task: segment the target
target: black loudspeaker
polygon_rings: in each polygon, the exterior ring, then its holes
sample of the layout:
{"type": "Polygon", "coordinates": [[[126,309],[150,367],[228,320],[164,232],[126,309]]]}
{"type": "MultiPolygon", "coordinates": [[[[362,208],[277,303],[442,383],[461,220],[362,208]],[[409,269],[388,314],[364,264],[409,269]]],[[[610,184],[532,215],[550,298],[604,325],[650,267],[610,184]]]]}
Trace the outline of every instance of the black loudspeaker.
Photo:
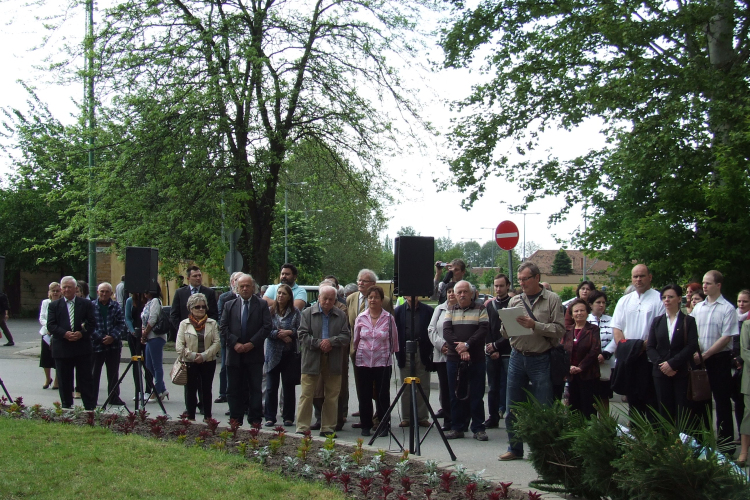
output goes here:
{"type": "Polygon", "coordinates": [[[130,293],[143,293],[155,291],[158,280],[158,249],[147,247],[126,247],[125,272],[125,289],[130,293]]]}
{"type": "Polygon", "coordinates": [[[402,296],[432,296],[434,288],[434,238],[418,236],[400,236],[394,239],[394,294],[402,296]]]}

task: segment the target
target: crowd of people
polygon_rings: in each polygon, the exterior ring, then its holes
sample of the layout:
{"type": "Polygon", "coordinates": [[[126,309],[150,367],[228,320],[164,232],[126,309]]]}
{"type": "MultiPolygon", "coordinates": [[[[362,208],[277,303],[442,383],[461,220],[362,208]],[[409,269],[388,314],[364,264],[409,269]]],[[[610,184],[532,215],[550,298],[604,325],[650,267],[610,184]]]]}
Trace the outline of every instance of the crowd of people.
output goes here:
{"type": "MultiPolygon", "coordinates": [[[[474,286],[464,280],[466,264],[458,258],[449,264],[436,263],[435,286],[436,308],[408,295],[396,307],[379,285],[374,271],[362,268],[353,286],[342,287],[333,275],[320,282],[317,301],[308,305],[306,290],[297,283],[298,270],[291,264],[282,265],[278,283],[260,289],[250,274],[234,273],[230,278],[230,290],[217,297],[213,289],[203,285],[201,269],[194,265],[187,270],[188,284],[175,292],[165,329],[159,285],[147,293],[125,296],[124,285],[99,284],[96,298],[89,301],[87,285],[69,276],[51,285],[40,311],[44,387],[58,388],[63,408],[72,408],[74,397],[80,397],[86,410],[97,406],[101,372],[105,366],[111,405],[123,404],[116,386],[122,342],[127,341],[132,355],[145,355],[145,388],[151,399],[169,398],[162,365],[163,349],[170,331],[176,332],[175,352],[187,366],[185,397],[187,419],[212,418],[212,403],[228,403],[230,419],[275,426],[278,419],[298,432],[317,430],[325,437],[345,427],[349,405],[349,373],[354,377],[359,421],[351,424],[365,437],[376,431],[387,435],[391,422],[386,420],[396,363],[400,380],[416,375],[428,402],[432,372],[437,374],[440,408],[436,414],[448,439],[460,439],[470,432],[475,440],[488,441],[487,428],[497,428],[504,418],[510,445],[498,460],[505,461],[523,458],[523,444],[514,433],[515,416],[511,408],[531,395],[544,405],[560,398],[588,418],[596,414],[598,402],[606,409],[615,389],[633,410],[654,421],[656,414],[685,427],[700,422],[708,426],[715,402],[717,436],[725,443],[734,443],[734,420],[741,434],[739,462],[745,462],[750,444],[750,375],[741,367],[750,357],[750,290],[740,291],[736,307],[721,294],[723,275],[716,270],[707,271],[701,283],[688,284],[684,306],[682,288],[674,284],[653,290],[651,273],[643,263],[632,268],[630,290],[618,300],[612,316],[605,314],[608,296],[591,281],[581,281],[574,298],[564,304],[542,279],[538,267],[529,261],[519,265],[516,291],[505,273],[494,276],[494,298],[479,300],[474,286]],[[700,402],[689,399],[689,371],[705,366],[713,396],[700,402]],[[507,308],[520,308],[516,329],[502,323],[507,308]],[[211,387],[220,360],[219,396],[214,400],[211,387]]],[[[400,398],[400,427],[431,425],[426,403],[420,396],[413,416],[410,390],[400,398]]]]}

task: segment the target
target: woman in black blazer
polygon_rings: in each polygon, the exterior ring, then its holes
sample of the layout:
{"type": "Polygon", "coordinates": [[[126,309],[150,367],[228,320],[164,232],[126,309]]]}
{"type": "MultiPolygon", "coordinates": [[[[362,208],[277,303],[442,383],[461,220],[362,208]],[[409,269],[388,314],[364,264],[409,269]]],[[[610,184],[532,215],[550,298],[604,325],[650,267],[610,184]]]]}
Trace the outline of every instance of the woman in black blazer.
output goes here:
{"type": "Polygon", "coordinates": [[[696,322],[694,318],[680,311],[682,289],[678,285],[672,284],[664,287],[661,291],[662,300],[666,310],[666,314],[656,317],[651,325],[647,347],[647,357],[653,365],[653,375],[660,414],[676,422],[681,415],[689,411],[687,396],[688,382],[688,364],[699,348],[696,322]]]}

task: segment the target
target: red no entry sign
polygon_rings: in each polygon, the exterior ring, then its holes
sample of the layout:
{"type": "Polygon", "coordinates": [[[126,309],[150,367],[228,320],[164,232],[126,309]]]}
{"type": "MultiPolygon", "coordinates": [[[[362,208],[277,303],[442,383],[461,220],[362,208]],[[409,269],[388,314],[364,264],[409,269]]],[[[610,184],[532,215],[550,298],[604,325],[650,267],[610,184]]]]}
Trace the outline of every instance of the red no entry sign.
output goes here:
{"type": "Polygon", "coordinates": [[[517,244],[519,240],[519,232],[517,226],[511,221],[505,221],[501,222],[497,227],[495,233],[497,245],[504,250],[512,250],[517,244]]]}

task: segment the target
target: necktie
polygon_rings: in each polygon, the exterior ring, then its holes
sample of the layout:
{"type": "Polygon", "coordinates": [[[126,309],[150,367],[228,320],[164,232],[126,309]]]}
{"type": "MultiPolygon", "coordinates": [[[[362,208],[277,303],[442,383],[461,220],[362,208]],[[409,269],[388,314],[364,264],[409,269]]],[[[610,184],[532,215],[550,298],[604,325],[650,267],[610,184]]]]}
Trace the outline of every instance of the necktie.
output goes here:
{"type": "Polygon", "coordinates": [[[74,310],[74,300],[67,300],[67,306],[69,314],[70,321],[71,331],[75,331],[74,310]]]}
{"type": "Polygon", "coordinates": [[[360,296],[360,300],[359,311],[360,313],[364,311],[365,307],[365,299],[363,295],[361,293],[360,296]]]}
{"type": "Polygon", "coordinates": [[[241,324],[241,333],[242,337],[246,337],[248,323],[249,313],[249,300],[243,300],[244,304],[242,313],[241,324]]]}
{"type": "Polygon", "coordinates": [[[198,289],[193,287],[192,289],[191,287],[191,295],[197,293],[198,291],[198,289]]]}

